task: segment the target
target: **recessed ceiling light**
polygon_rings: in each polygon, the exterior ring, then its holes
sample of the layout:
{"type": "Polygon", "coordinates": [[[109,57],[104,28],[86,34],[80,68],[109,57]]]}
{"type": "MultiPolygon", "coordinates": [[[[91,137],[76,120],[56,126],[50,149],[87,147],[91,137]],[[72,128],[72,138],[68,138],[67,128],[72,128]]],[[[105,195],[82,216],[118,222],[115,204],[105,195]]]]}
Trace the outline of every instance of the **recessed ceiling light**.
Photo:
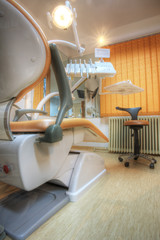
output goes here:
{"type": "Polygon", "coordinates": [[[98,39],[98,43],[101,45],[103,45],[105,43],[105,39],[104,36],[100,36],[98,39]]]}

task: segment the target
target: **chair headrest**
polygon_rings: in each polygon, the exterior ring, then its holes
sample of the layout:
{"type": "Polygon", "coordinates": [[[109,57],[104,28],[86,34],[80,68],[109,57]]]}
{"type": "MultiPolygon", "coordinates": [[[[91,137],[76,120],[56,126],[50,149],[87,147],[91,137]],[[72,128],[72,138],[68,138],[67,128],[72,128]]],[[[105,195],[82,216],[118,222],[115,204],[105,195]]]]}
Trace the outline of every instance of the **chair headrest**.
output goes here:
{"type": "Polygon", "coordinates": [[[17,100],[21,98],[39,82],[45,77],[48,71],[50,63],[50,51],[48,43],[43,33],[40,28],[26,11],[16,3],[10,0],[1,0],[0,3],[1,14],[0,21],[0,44],[1,48],[0,53],[0,103],[11,99],[15,97],[17,100]]]}

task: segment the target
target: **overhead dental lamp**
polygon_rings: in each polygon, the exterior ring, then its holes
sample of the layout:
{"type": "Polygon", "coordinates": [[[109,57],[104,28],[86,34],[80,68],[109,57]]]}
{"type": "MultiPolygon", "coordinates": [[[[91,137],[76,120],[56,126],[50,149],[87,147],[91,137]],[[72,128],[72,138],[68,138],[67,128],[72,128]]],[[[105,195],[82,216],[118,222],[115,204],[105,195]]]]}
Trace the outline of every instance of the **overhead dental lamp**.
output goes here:
{"type": "Polygon", "coordinates": [[[68,6],[60,5],[58,6],[53,10],[52,15],[52,19],[54,24],[59,28],[63,29],[67,29],[72,24],[73,20],[73,14],[71,10],[68,6]]]}
{"type": "Polygon", "coordinates": [[[79,40],[77,29],[77,24],[76,20],[77,16],[76,10],[74,7],[72,10],[72,7],[69,1],[65,1],[65,5],[60,5],[55,8],[52,12],[52,14],[49,12],[47,12],[47,18],[50,29],[53,29],[53,24],[57,27],[61,29],[68,29],[72,24],[72,28],[75,40],[75,44],[64,40],[51,40],[47,42],[51,43],[62,44],[62,45],[71,47],[72,48],[78,50],[78,53],[81,55],[85,50],[85,48],[81,47],[79,40]]]}

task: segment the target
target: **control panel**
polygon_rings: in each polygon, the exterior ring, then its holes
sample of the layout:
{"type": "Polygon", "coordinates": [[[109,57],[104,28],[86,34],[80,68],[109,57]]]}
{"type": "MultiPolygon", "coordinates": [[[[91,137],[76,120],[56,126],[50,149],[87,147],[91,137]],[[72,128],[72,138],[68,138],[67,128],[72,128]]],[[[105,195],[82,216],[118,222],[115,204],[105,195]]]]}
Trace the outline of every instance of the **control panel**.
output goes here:
{"type": "Polygon", "coordinates": [[[8,164],[3,164],[5,165],[1,164],[0,165],[0,177],[8,174],[11,173],[12,169],[12,167],[8,164]]]}

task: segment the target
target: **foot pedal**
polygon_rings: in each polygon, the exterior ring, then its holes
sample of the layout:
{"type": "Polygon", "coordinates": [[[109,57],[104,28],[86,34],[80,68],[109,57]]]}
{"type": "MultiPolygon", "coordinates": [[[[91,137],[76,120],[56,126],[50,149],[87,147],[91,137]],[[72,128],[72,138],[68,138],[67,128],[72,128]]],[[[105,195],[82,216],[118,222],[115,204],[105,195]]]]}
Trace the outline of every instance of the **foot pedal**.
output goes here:
{"type": "MultiPolygon", "coordinates": [[[[21,190],[10,195],[4,199],[0,200],[0,225],[4,226],[6,234],[15,240],[24,240],[32,233],[52,216],[65,205],[69,202],[69,198],[66,194],[67,189],[47,183],[32,191],[28,192],[21,190]]],[[[2,228],[1,232],[4,229],[2,228]]]]}

